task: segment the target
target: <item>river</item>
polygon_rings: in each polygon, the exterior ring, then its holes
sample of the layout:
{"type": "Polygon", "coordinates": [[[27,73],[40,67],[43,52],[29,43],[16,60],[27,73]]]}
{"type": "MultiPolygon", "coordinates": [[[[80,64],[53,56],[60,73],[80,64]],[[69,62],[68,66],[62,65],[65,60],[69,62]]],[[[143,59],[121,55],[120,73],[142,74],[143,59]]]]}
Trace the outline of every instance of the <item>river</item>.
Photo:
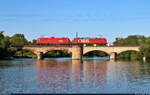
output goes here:
{"type": "Polygon", "coordinates": [[[39,60],[27,58],[22,58],[24,59],[6,60],[1,60],[0,63],[0,93],[8,93],[6,94],[13,93],[150,93],[150,64],[146,63],[142,63],[137,61],[133,62],[113,61],[107,61],[107,58],[87,58],[82,60],[72,60],[69,58],[47,58],[44,60],[39,60]]]}

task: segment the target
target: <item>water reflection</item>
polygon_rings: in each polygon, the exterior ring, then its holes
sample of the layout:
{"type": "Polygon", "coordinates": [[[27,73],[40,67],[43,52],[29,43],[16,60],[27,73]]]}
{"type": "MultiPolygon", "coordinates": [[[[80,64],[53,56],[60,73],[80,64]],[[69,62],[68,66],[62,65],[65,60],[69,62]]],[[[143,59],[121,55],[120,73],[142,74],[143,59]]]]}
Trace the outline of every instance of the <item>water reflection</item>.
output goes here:
{"type": "Polygon", "coordinates": [[[83,71],[82,73],[83,67],[83,61],[79,60],[72,60],[72,67],[71,65],[72,69],[71,72],[71,76],[70,76],[72,80],[72,84],[74,87],[78,86],[78,82],[81,81],[82,81],[83,73],[82,75],[83,71]]]}
{"type": "Polygon", "coordinates": [[[105,87],[106,81],[105,77],[106,75],[107,67],[106,62],[102,62],[100,63],[98,62],[84,61],[83,68],[83,76],[84,74],[83,80],[89,84],[86,84],[90,87],[95,88],[101,88],[105,87]],[[90,84],[88,83],[91,82],[90,84]]]}
{"type": "Polygon", "coordinates": [[[50,88],[49,90],[53,90],[53,92],[59,92],[56,90],[62,91],[67,90],[69,87],[69,83],[68,85],[69,80],[69,76],[70,66],[70,61],[62,61],[58,62],[60,61],[50,60],[39,60],[34,62],[37,64],[35,64],[37,71],[37,82],[38,86],[42,89],[45,88],[47,88],[45,89],[50,88]]]}
{"type": "Polygon", "coordinates": [[[27,60],[21,59],[23,60],[6,61],[7,64],[0,67],[0,93],[21,93],[30,93],[28,92],[37,93],[150,93],[150,63],[129,62],[113,61],[91,60],[72,60],[68,59],[62,60],[64,59],[56,60],[58,59],[42,60],[37,60],[25,59],[27,60]]]}
{"type": "Polygon", "coordinates": [[[96,62],[96,63],[91,62],[91,61],[73,60],[63,61],[59,61],[59,62],[55,60],[47,60],[39,61],[39,60],[35,62],[37,64],[35,64],[37,71],[37,83],[40,88],[47,87],[47,85],[51,88],[55,88],[55,90],[60,91],[64,90],[68,90],[72,91],[72,89],[77,90],[77,88],[83,88],[81,89],[92,88],[101,88],[105,87],[106,81],[106,73],[107,67],[106,62],[101,62],[100,65],[96,62]]]}

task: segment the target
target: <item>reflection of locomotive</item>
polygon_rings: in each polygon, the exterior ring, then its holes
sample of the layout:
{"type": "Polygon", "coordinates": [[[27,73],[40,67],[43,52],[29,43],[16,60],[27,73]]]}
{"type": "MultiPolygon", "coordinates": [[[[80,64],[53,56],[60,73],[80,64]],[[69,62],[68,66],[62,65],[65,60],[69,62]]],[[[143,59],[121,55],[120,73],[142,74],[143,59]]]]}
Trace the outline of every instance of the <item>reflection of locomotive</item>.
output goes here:
{"type": "Polygon", "coordinates": [[[106,45],[107,44],[107,40],[104,38],[74,38],[71,43],[70,39],[69,41],[69,38],[40,38],[37,40],[37,44],[83,44],[84,46],[88,46],[93,45],[91,46],[95,45],[93,46],[106,45]]]}

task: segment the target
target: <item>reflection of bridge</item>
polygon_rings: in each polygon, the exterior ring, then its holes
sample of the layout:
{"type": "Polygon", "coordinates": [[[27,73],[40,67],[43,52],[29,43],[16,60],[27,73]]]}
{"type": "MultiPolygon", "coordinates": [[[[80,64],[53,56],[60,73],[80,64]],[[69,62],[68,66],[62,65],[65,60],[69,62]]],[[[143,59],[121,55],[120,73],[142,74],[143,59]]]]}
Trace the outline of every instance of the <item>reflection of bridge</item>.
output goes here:
{"type": "MultiPolygon", "coordinates": [[[[95,87],[99,87],[102,88],[106,86],[106,83],[107,81],[105,77],[107,77],[107,66],[109,67],[107,63],[109,62],[110,63],[109,61],[98,61],[95,63],[101,63],[99,64],[93,64],[93,61],[85,60],[67,60],[63,61],[51,60],[38,60],[34,61],[35,65],[34,63],[37,73],[37,83],[39,87],[43,89],[43,87],[47,87],[47,85],[51,88],[57,89],[58,94],[60,92],[58,91],[69,89],[67,90],[72,90],[80,85],[88,87],[87,83],[89,83],[90,87],[95,88],[95,87]],[[54,86],[57,85],[58,85],[59,83],[59,86],[54,86]]],[[[109,73],[111,73],[110,71],[109,73]]]]}
{"type": "Polygon", "coordinates": [[[82,55],[83,55],[91,51],[96,51],[94,50],[102,51],[106,52],[110,57],[110,59],[115,59],[116,55],[122,52],[131,50],[134,51],[139,51],[139,47],[127,46],[129,47],[125,46],[108,46],[92,47],[84,47],[80,45],[64,46],[40,46],[36,45],[38,46],[26,46],[22,47],[22,49],[31,51],[37,55],[38,59],[43,59],[43,54],[44,54],[50,51],[57,50],[65,50],[72,53],[72,59],[82,59],[82,55]]]}

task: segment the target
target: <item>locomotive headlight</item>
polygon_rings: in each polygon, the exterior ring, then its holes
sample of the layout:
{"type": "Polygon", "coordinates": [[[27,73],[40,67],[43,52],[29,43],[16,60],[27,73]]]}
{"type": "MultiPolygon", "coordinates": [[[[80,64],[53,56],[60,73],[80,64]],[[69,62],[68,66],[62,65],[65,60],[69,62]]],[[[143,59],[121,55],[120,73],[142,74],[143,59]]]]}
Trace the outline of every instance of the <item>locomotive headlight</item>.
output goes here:
{"type": "Polygon", "coordinates": [[[95,47],[98,45],[94,44],[94,48],[95,47]]]}

